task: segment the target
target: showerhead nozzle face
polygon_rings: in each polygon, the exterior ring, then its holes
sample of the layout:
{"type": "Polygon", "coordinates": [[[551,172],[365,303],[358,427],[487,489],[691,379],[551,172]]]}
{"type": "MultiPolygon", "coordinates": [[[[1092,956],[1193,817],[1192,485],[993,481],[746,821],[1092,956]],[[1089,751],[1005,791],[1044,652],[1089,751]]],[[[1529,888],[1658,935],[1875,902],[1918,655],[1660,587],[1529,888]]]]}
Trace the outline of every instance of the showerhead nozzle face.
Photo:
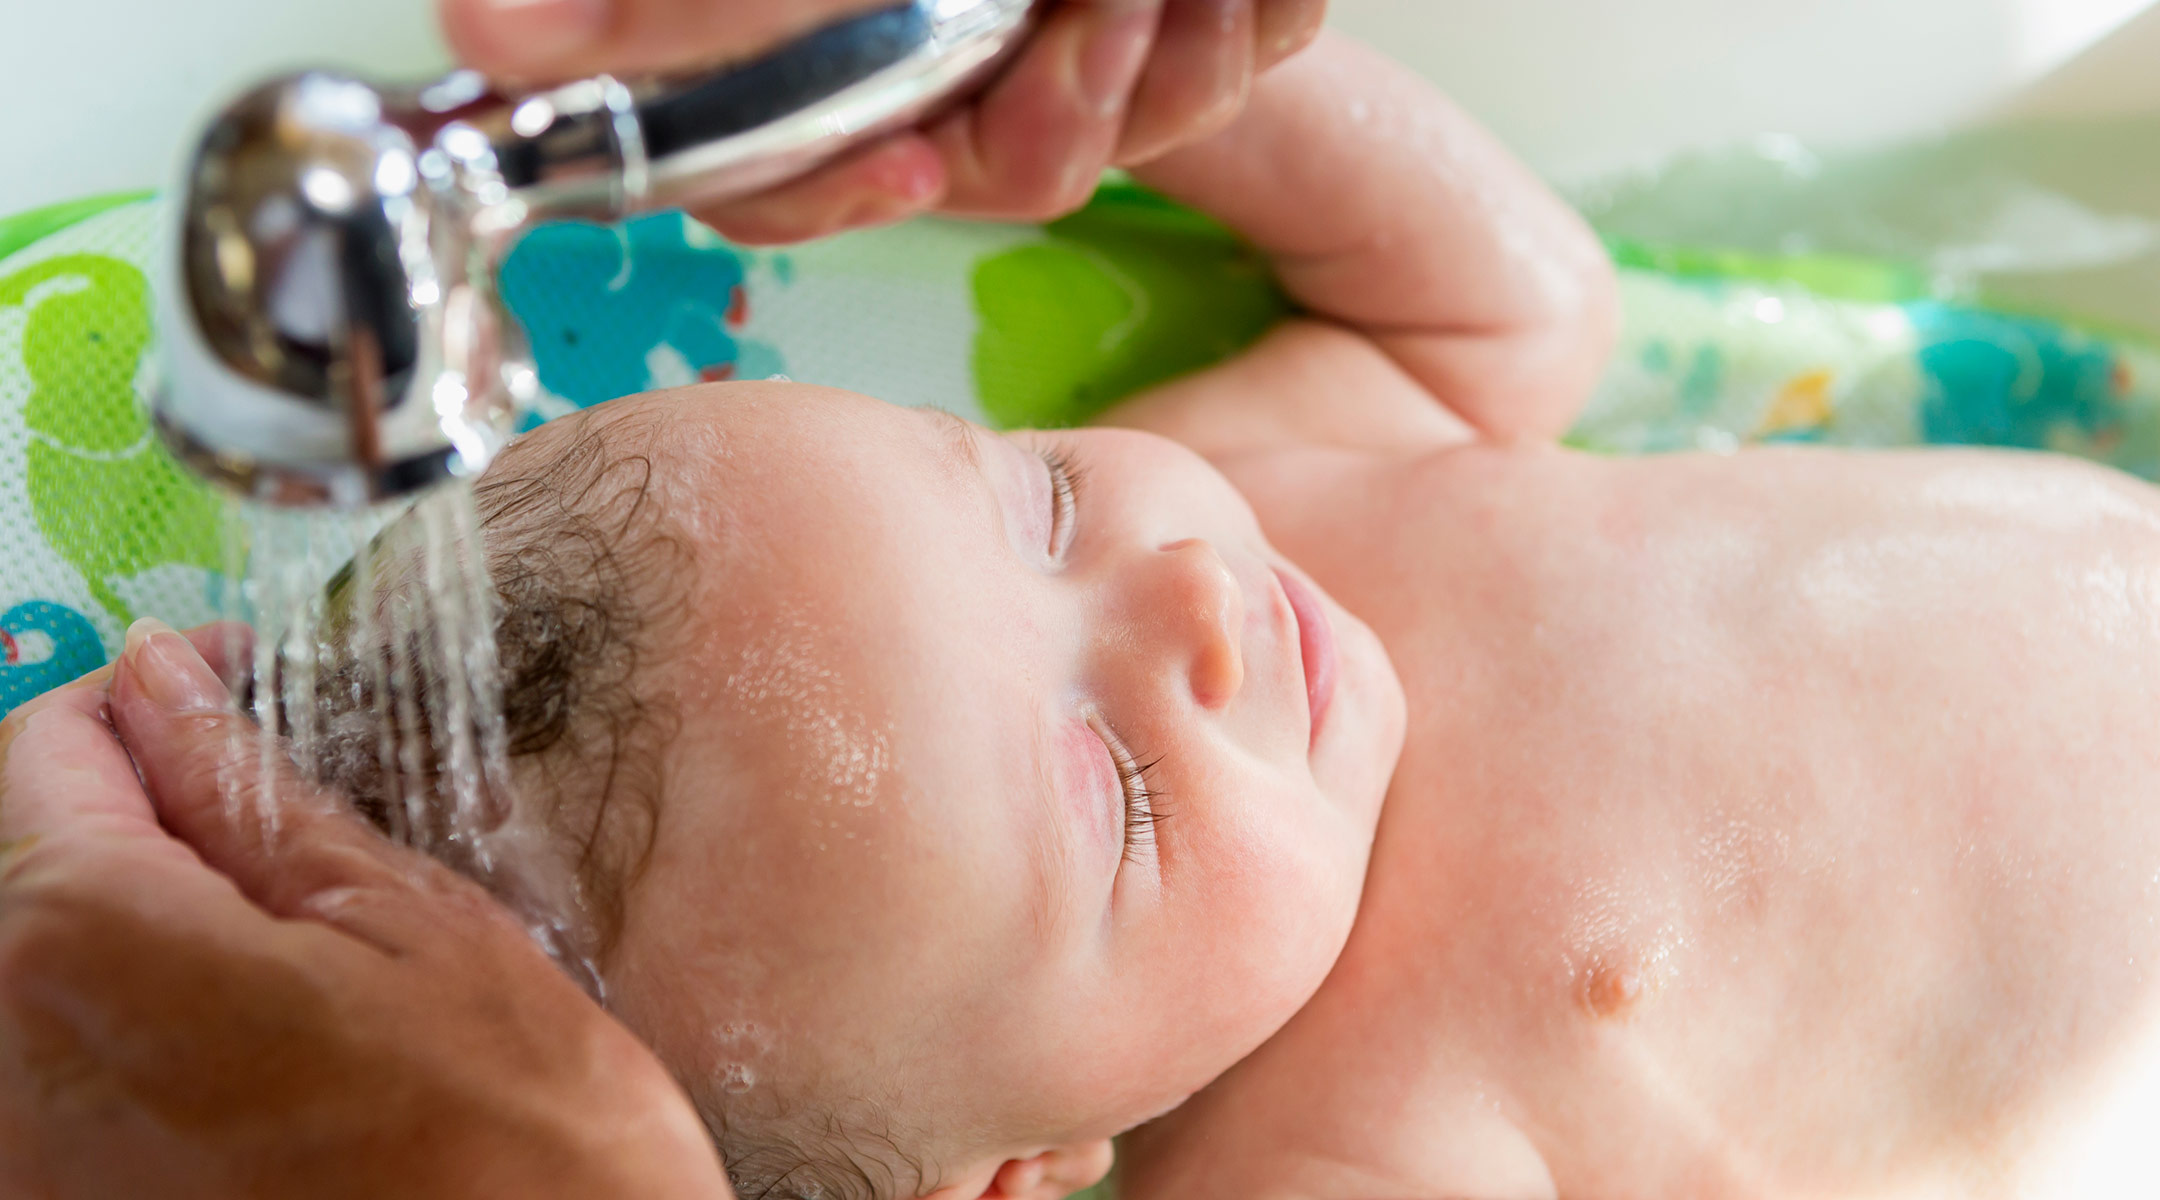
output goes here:
{"type": "Polygon", "coordinates": [[[475,257],[463,174],[472,168],[433,143],[441,118],[356,80],[311,71],[260,87],[235,101],[209,126],[184,170],[162,302],[168,374],[156,404],[159,425],[181,456],[209,477],[252,497],[286,503],[350,506],[416,492],[445,477],[479,472],[504,440],[515,386],[518,336],[495,302],[488,270],[468,271],[475,257]]]}

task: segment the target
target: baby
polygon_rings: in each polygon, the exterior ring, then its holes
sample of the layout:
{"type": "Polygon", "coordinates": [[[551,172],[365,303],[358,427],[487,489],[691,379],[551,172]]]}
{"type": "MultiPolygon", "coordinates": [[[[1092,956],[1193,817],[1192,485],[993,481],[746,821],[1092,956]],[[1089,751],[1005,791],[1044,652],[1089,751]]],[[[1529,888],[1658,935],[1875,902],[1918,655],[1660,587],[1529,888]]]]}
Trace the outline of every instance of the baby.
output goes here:
{"type": "Polygon", "coordinates": [[[2160,1077],[2160,497],[2139,482],[2069,461],[1994,452],[1848,454],[1795,450],[1607,461],[1556,446],[1598,373],[1615,325],[1613,282],[1597,242],[1532,176],[1418,80],[1365,49],[1328,41],[1266,78],[1231,131],[1137,172],[1260,246],[1305,312],[1237,360],[1132,400],[1099,429],[1005,434],[827,389],[779,383],[717,385],[603,405],[526,437],[483,482],[519,777],[551,810],[601,916],[594,943],[615,1008],[691,1088],[743,1196],[1054,1197],[1096,1182],[1125,1130],[1124,1196],[1409,1198],[2150,1195],[2160,1173],[2136,1107],[2160,1077]]]}

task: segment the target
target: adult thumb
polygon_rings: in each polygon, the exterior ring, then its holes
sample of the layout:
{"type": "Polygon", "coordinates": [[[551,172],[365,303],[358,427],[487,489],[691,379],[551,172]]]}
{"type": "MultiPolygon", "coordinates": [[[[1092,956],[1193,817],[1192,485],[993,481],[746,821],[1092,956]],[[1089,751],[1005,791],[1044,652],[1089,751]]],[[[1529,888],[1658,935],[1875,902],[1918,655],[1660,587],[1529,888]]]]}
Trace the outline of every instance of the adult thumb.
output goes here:
{"type": "Polygon", "coordinates": [[[389,843],[327,793],[303,779],[282,752],[262,753],[260,729],[233,709],[225,685],[188,640],[161,623],[146,619],[132,627],[112,681],[110,707],[114,727],[133,759],[161,824],[267,911],[281,917],[320,917],[325,897],[355,892],[410,891],[416,875],[432,864],[389,843]]]}

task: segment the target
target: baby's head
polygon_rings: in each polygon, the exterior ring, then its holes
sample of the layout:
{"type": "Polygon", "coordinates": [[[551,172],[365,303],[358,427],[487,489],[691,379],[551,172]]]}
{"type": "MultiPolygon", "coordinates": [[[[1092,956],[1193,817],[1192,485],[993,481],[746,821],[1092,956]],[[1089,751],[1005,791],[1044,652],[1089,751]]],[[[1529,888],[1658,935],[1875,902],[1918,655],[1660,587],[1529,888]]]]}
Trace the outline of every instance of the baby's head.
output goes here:
{"type": "Polygon", "coordinates": [[[505,455],[482,485],[482,508],[501,586],[513,737],[542,716],[559,726],[517,770],[542,774],[607,922],[601,958],[612,1004],[692,1091],[744,1196],[1064,1195],[1107,1169],[1110,1136],[1181,1102],[1275,1032],[1315,991],[1349,935],[1380,804],[1402,740],[1402,694],[1376,638],[1272,552],[1245,501],[1207,463],[1168,441],[1122,430],[996,435],[960,421],[827,389],[775,383],[719,385],[613,403],[537,430],[505,455]],[[575,657],[530,676],[551,635],[586,639],[575,657]]]}

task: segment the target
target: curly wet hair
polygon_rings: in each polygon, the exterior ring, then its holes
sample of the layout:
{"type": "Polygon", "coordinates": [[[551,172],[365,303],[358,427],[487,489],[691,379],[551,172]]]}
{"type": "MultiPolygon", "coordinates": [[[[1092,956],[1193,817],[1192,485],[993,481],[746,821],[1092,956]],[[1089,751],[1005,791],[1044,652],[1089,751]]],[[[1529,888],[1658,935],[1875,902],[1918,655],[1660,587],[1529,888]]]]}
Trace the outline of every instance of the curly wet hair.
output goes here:
{"type": "MultiPolygon", "coordinates": [[[[482,552],[493,590],[492,617],[505,745],[517,804],[568,858],[578,906],[576,955],[603,963],[620,932],[624,896],[650,852],[661,785],[659,751],[674,734],[673,710],[641,682],[677,627],[691,552],[654,497],[649,421],[595,422],[513,446],[473,490],[482,552]]],[[[323,738],[312,763],[320,781],[339,789],[375,826],[468,874],[483,875],[451,821],[450,774],[435,747],[447,745],[438,678],[414,678],[441,666],[426,644],[436,633],[426,620],[394,620],[396,612],[429,612],[411,512],[370,545],[368,570],[348,566],[329,586],[324,645],[338,656],[315,689],[323,738]],[[403,705],[419,727],[396,738],[422,748],[419,754],[384,753],[381,715],[403,705]],[[365,605],[373,642],[357,646],[351,635],[365,605]]],[[[497,816],[509,809],[510,797],[489,797],[497,816]]],[[[506,880],[480,878],[500,893],[506,880]]]]}

